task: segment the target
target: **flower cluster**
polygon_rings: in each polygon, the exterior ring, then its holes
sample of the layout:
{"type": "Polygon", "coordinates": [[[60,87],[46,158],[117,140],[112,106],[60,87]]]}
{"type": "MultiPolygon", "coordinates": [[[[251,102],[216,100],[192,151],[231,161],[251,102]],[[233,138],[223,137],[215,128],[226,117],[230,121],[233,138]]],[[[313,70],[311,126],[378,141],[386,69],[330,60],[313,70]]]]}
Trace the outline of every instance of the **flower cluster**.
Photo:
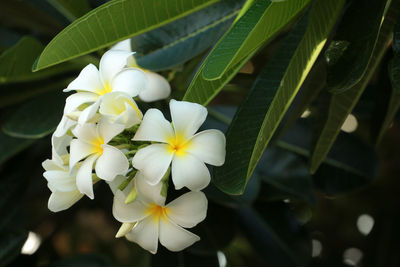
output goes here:
{"type": "Polygon", "coordinates": [[[171,251],[179,251],[198,241],[200,237],[184,229],[193,227],[205,219],[207,211],[207,199],[201,191],[210,183],[210,174],[206,164],[221,166],[225,159],[225,136],[218,130],[207,130],[197,133],[207,116],[207,109],[198,104],[170,99],[169,105],[172,122],[167,121],[160,110],[151,108],[143,114],[136,101],[150,102],[167,98],[171,90],[167,81],[158,74],[142,69],[137,66],[132,53],[121,43],[104,54],[97,69],[95,65],[90,64],[84,68],[76,79],[72,81],[64,91],[74,93],[67,97],[63,117],[52,137],[52,158],[43,162],[44,176],[52,193],[48,202],[49,210],[56,212],[67,209],[85,195],[91,199],[95,197],[93,184],[105,180],[109,185],[114,194],[113,215],[122,225],[115,237],[125,237],[153,253],[157,253],[158,241],[171,251]],[[170,177],[176,190],[186,187],[188,192],[165,205],[170,177]]]}

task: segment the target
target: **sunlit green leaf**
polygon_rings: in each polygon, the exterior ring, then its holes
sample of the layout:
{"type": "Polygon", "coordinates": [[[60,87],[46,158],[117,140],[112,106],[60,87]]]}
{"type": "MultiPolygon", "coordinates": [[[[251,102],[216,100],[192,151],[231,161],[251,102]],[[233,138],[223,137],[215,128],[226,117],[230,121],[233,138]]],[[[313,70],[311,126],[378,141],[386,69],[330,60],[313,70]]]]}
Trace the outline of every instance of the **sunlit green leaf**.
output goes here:
{"type": "MultiPolygon", "coordinates": [[[[377,40],[382,19],[387,1],[377,0],[368,1],[360,0],[356,0],[351,2],[350,6],[347,10],[340,24],[332,44],[345,42],[348,44],[345,48],[339,59],[331,59],[332,55],[327,57],[328,63],[332,60],[336,61],[330,67],[328,73],[328,89],[332,92],[338,93],[346,91],[359,82],[365,73],[372,56],[373,51],[377,40]]],[[[335,50],[336,46],[330,46],[335,50]]],[[[329,49],[326,54],[329,55],[329,49]]]]}
{"type": "Polygon", "coordinates": [[[306,21],[304,19],[297,25],[298,29],[294,30],[289,35],[273,59],[268,62],[254,84],[252,89],[236,114],[227,133],[227,153],[226,162],[222,167],[216,168],[214,182],[223,191],[230,194],[242,194],[247,182],[254,170],[258,161],[276,129],[319,54],[339,14],[345,1],[323,1],[318,1],[314,3],[309,13],[310,17],[306,32],[303,36],[306,21]]]}
{"type": "Polygon", "coordinates": [[[198,0],[194,2],[175,0],[117,0],[108,2],[76,20],[56,36],[46,47],[38,59],[33,69],[36,71],[106,47],[123,40],[140,34],[159,27],[199,10],[219,0],[198,0]]]}
{"type": "Polygon", "coordinates": [[[375,47],[370,63],[362,80],[350,89],[343,93],[332,95],[330,101],[327,113],[324,113],[320,120],[322,125],[316,134],[317,138],[312,150],[311,164],[311,172],[314,173],[322,162],[335,141],[345,120],[353,109],[370,80],[381,60],[391,38],[392,31],[395,20],[400,11],[400,1],[393,1],[386,14],[380,31],[378,41],[375,47]]]}
{"type": "Polygon", "coordinates": [[[146,69],[156,71],[168,69],[179,65],[196,56],[214,44],[228,28],[238,13],[244,0],[222,0],[199,11],[166,25],[151,31],[135,37],[131,39],[132,51],[136,52],[135,57],[138,65],[146,69]]]}
{"type": "Polygon", "coordinates": [[[52,92],[41,95],[38,96],[18,107],[9,111],[9,113],[3,124],[3,131],[8,135],[19,138],[41,138],[54,131],[58,123],[61,119],[66,95],[60,91],[58,92],[52,92]]]}
{"type": "Polygon", "coordinates": [[[295,18],[307,5],[311,1],[307,0],[295,0],[273,3],[268,0],[256,0],[247,11],[232,27],[217,44],[206,60],[202,74],[205,79],[210,80],[219,79],[229,67],[243,60],[248,54],[257,49],[277,34],[283,28],[295,18]]]}

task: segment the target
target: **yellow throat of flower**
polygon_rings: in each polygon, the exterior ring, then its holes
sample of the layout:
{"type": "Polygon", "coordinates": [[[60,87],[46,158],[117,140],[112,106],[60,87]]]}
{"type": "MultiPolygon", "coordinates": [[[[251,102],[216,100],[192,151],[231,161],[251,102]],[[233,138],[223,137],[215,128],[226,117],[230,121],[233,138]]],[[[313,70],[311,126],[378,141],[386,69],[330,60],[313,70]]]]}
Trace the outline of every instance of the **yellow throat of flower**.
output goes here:
{"type": "Polygon", "coordinates": [[[110,84],[108,83],[110,82],[107,82],[105,83],[103,88],[99,88],[96,93],[100,95],[104,95],[111,92],[112,90],[112,88],[110,84]]]}
{"type": "Polygon", "coordinates": [[[180,156],[182,156],[186,154],[186,152],[190,145],[190,141],[184,140],[186,139],[182,136],[184,135],[177,134],[177,135],[168,139],[168,145],[169,143],[168,150],[171,153],[175,152],[175,155],[180,156]]]}
{"type": "Polygon", "coordinates": [[[103,154],[103,149],[102,145],[104,144],[104,139],[102,137],[98,137],[98,138],[93,139],[91,143],[93,144],[93,153],[99,154],[103,154]]]}
{"type": "Polygon", "coordinates": [[[166,220],[167,218],[167,214],[169,213],[169,209],[166,207],[155,204],[153,204],[149,206],[147,210],[147,213],[153,217],[153,219],[157,221],[157,220],[161,219],[166,220]]]}

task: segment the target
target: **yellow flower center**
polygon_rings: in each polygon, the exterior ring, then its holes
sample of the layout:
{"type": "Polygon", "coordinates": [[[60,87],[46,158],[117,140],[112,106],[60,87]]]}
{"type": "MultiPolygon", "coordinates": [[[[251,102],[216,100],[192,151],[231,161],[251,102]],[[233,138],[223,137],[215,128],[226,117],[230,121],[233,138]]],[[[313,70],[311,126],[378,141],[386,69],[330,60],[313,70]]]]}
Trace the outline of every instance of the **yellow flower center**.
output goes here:
{"type": "Polygon", "coordinates": [[[166,217],[169,211],[170,210],[166,207],[155,204],[153,204],[149,206],[147,210],[147,213],[152,216],[155,221],[160,220],[158,219],[162,219],[164,220],[168,218],[166,217]]]}
{"type": "Polygon", "coordinates": [[[93,144],[93,153],[100,154],[104,153],[103,152],[103,148],[102,146],[104,143],[104,139],[101,137],[99,137],[94,139],[90,142],[93,144]]]}
{"type": "Polygon", "coordinates": [[[96,92],[96,93],[100,95],[104,95],[111,92],[112,90],[112,88],[110,84],[108,83],[110,82],[106,82],[103,88],[98,89],[96,92]]]}
{"type": "Polygon", "coordinates": [[[168,150],[171,153],[175,152],[175,155],[180,156],[182,156],[186,154],[186,150],[187,150],[190,144],[190,142],[185,140],[185,138],[181,135],[177,134],[177,135],[168,139],[168,145],[169,143],[168,150]]]}

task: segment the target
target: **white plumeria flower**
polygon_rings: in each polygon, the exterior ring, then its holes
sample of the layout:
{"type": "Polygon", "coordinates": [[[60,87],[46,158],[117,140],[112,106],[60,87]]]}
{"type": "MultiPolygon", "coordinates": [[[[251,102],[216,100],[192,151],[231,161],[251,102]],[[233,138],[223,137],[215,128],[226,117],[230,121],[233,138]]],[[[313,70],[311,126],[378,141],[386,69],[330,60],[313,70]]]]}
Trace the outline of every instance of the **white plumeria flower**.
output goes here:
{"type": "Polygon", "coordinates": [[[205,219],[207,211],[207,199],[203,192],[190,192],[183,195],[171,202],[165,205],[165,197],[160,195],[162,183],[152,186],[148,184],[139,172],[135,178],[135,186],[139,197],[133,202],[129,204],[124,203],[126,195],[119,189],[114,196],[113,213],[114,217],[123,224],[116,237],[125,236],[129,240],[138,244],[143,248],[154,254],[157,252],[158,244],[158,240],[165,247],[171,251],[181,251],[200,239],[198,236],[182,228],[192,228],[205,219]]]}
{"type": "MultiPolygon", "coordinates": [[[[147,102],[151,102],[159,100],[168,98],[171,92],[171,88],[167,80],[163,76],[151,71],[144,69],[137,65],[136,60],[132,54],[128,59],[127,67],[129,67],[142,69],[144,71],[147,78],[147,83],[144,89],[139,93],[139,97],[142,101],[147,102]]],[[[132,52],[131,47],[130,39],[128,39],[118,43],[111,48],[111,50],[121,50],[129,52],[132,52]]]]}
{"type": "Polygon", "coordinates": [[[205,163],[220,167],[224,163],[226,154],[225,147],[226,142],[224,134],[218,130],[206,130],[199,133],[195,134],[205,120],[207,115],[207,109],[199,104],[182,101],[171,100],[169,105],[172,119],[172,124],[166,120],[161,112],[156,109],[149,109],[146,113],[140,126],[133,139],[136,141],[142,141],[161,142],[157,144],[152,144],[139,150],[135,155],[132,161],[133,167],[141,171],[146,178],[149,184],[153,185],[158,184],[168,169],[172,161],[172,179],[176,189],[180,189],[185,186],[191,190],[197,191],[206,187],[210,181],[210,173],[205,163]]]}
{"type": "Polygon", "coordinates": [[[51,211],[56,212],[67,209],[83,197],[83,194],[78,189],[76,185],[76,167],[74,170],[70,171],[68,164],[68,158],[69,156],[66,148],[69,144],[72,138],[68,136],[58,137],[53,135],[52,138],[53,151],[52,159],[44,161],[42,165],[45,170],[43,175],[48,182],[48,186],[52,193],[48,201],[48,207],[51,211]]]}
{"type": "Polygon", "coordinates": [[[102,96],[112,92],[122,92],[133,98],[139,94],[146,86],[147,78],[143,71],[138,68],[126,68],[127,60],[133,53],[119,50],[110,50],[103,55],[100,61],[99,70],[92,64],[87,65],[81,72],[77,78],[68,85],[64,92],[68,92],[74,90],[78,92],[70,96],[66,99],[66,105],[64,109],[64,114],[67,115],[75,111],[80,107],[85,107],[79,116],[78,123],[82,124],[91,119],[96,113],[101,103],[102,96]],[[86,108],[84,104],[88,105],[86,108]]]}
{"type": "Polygon", "coordinates": [[[97,176],[101,179],[108,181],[113,180],[117,175],[124,174],[128,170],[129,162],[123,153],[117,148],[107,144],[110,140],[124,130],[124,125],[114,124],[110,124],[105,121],[101,121],[97,124],[89,123],[81,125],[77,125],[72,132],[77,138],[72,140],[70,146],[70,159],[69,164],[71,169],[80,161],[84,159],[77,173],[76,181],[79,191],[85,194],[92,199],[94,199],[92,179],[93,164],[97,176]]]}
{"type": "Polygon", "coordinates": [[[102,102],[99,110],[100,114],[110,122],[125,125],[125,128],[129,128],[141,122],[143,115],[134,101],[130,96],[124,93],[118,92],[112,92],[103,96],[102,102]]]}

